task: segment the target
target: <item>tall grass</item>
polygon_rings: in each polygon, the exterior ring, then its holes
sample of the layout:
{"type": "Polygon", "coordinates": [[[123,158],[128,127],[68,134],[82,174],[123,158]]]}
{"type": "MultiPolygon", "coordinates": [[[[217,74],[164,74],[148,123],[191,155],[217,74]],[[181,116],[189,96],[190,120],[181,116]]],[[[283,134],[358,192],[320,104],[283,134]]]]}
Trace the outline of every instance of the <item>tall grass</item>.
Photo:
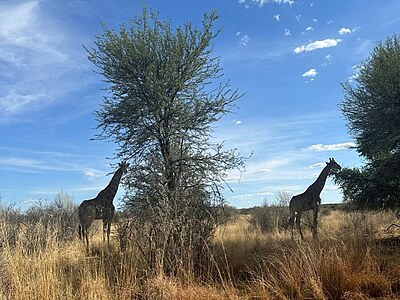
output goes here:
{"type": "Polygon", "coordinates": [[[3,209],[0,213],[0,299],[200,299],[367,299],[379,297],[387,299],[400,298],[400,258],[398,254],[399,247],[396,243],[396,232],[388,234],[383,231],[393,222],[391,214],[349,213],[336,211],[321,217],[318,241],[314,241],[309,233],[303,242],[296,236],[292,240],[289,233],[275,229],[267,233],[250,223],[249,216],[238,215],[231,221],[216,229],[213,240],[214,249],[209,249],[209,275],[198,279],[195,275],[186,280],[160,273],[155,275],[147,269],[140,251],[135,248],[133,243],[122,252],[115,237],[110,248],[102,243],[101,230],[93,238],[91,254],[87,256],[83,243],[75,236],[66,236],[67,225],[60,221],[51,222],[43,217],[31,222],[20,213],[11,209],[3,209]]]}

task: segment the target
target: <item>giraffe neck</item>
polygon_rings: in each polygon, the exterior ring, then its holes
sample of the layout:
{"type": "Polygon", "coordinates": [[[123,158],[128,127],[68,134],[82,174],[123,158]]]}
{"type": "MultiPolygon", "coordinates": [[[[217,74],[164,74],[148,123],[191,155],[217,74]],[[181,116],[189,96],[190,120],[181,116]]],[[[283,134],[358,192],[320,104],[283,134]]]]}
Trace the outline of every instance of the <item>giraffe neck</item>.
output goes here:
{"type": "Polygon", "coordinates": [[[112,178],[109,184],[101,191],[99,193],[96,198],[110,202],[112,202],[118,190],[119,185],[122,175],[122,170],[120,167],[115,173],[112,178]]]}
{"type": "Polygon", "coordinates": [[[320,194],[326,182],[326,180],[329,174],[330,169],[331,168],[327,165],[321,172],[317,179],[316,180],[307,190],[311,190],[315,192],[319,192],[317,193],[320,194]]]}

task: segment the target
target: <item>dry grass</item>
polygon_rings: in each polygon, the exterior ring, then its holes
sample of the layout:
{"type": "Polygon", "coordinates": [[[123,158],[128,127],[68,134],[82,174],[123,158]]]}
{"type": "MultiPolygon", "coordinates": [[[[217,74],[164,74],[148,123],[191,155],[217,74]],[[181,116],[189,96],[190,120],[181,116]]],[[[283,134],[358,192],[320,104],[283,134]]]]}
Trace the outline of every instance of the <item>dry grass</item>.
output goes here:
{"type": "Polygon", "coordinates": [[[51,231],[43,227],[40,222],[31,227],[29,234],[21,228],[16,237],[7,240],[11,229],[5,220],[0,220],[0,235],[4,237],[0,254],[0,299],[205,299],[369,299],[374,298],[395,299],[400,297],[400,258],[398,254],[400,244],[396,234],[400,229],[394,229],[392,233],[385,233],[385,229],[395,220],[390,214],[383,213],[375,214],[347,213],[336,211],[320,219],[319,241],[313,241],[309,232],[305,241],[300,241],[297,236],[292,240],[289,233],[277,231],[266,234],[251,225],[248,216],[240,216],[233,221],[217,229],[214,239],[215,247],[214,254],[210,258],[215,264],[215,271],[210,271],[208,279],[184,281],[162,275],[148,276],[133,248],[121,253],[115,240],[109,249],[102,244],[101,236],[93,238],[92,255],[86,255],[84,246],[77,238],[61,242],[56,228],[51,231]]]}

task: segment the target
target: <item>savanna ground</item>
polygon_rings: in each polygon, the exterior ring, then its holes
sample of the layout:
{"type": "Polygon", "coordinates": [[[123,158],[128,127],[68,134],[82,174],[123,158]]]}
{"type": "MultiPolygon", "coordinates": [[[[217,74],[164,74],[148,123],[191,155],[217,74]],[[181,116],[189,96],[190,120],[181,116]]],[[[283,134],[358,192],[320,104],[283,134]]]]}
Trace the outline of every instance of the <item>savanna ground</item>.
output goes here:
{"type": "Polygon", "coordinates": [[[297,234],[292,240],[289,233],[274,227],[265,232],[253,223],[249,214],[237,214],[216,230],[213,238],[215,247],[210,255],[211,267],[208,275],[200,279],[194,274],[182,279],[161,274],[149,275],[134,247],[128,246],[123,252],[120,248],[115,231],[110,248],[103,244],[100,230],[92,238],[92,249],[90,255],[86,254],[84,246],[76,234],[76,228],[71,228],[63,218],[49,224],[49,216],[39,216],[36,220],[24,218],[16,210],[2,208],[0,226],[1,251],[0,256],[0,299],[372,299],[400,299],[400,229],[396,227],[386,230],[393,223],[397,221],[394,214],[390,212],[366,213],[359,212],[329,211],[320,214],[319,241],[312,240],[306,215],[303,226],[306,237],[305,241],[300,241],[297,234]]]}

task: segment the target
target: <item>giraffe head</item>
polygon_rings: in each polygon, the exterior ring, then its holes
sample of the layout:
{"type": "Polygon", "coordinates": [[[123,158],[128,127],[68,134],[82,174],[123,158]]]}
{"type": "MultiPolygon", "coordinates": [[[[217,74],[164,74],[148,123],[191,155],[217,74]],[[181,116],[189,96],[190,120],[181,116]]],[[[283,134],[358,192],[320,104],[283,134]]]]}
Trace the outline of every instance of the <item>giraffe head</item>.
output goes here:
{"type": "Polygon", "coordinates": [[[121,161],[121,163],[119,163],[119,167],[121,168],[123,174],[124,174],[126,173],[129,166],[129,165],[130,164],[125,161],[121,161]]]}
{"type": "Polygon", "coordinates": [[[329,158],[329,162],[326,162],[326,163],[330,170],[330,173],[333,173],[338,171],[341,170],[341,166],[333,159],[335,158],[329,158]]]}

